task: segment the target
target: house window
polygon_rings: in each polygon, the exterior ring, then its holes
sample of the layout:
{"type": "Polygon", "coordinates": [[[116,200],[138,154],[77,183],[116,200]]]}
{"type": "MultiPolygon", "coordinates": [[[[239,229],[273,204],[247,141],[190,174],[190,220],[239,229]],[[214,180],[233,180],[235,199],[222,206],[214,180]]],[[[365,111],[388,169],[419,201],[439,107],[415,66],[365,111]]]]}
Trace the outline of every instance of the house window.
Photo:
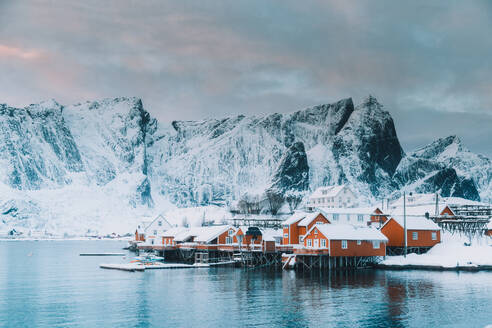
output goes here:
{"type": "Polygon", "coordinates": [[[284,238],[288,238],[289,237],[287,232],[286,234],[285,232],[284,237],[284,238]]]}
{"type": "Polygon", "coordinates": [[[234,234],[234,230],[229,230],[228,233],[229,237],[230,236],[234,234]]]}
{"type": "Polygon", "coordinates": [[[350,214],[348,214],[346,215],[347,221],[350,221],[350,214]]]}
{"type": "Polygon", "coordinates": [[[361,240],[357,240],[357,245],[361,245],[361,240]]]}
{"type": "Polygon", "coordinates": [[[338,221],[339,217],[339,214],[333,214],[333,220],[338,221]]]}
{"type": "Polygon", "coordinates": [[[154,230],[154,235],[157,235],[157,230],[154,230]]]}
{"type": "Polygon", "coordinates": [[[360,213],[357,217],[359,222],[362,222],[364,218],[365,217],[361,214],[360,213]]]}
{"type": "Polygon", "coordinates": [[[307,242],[307,246],[310,247],[312,246],[312,242],[311,239],[308,239],[307,242]]]}
{"type": "Polygon", "coordinates": [[[226,244],[232,244],[232,238],[228,236],[226,238],[226,244]]]}
{"type": "Polygon", "coordinates": [[[373,249],[379,249],[380,247],[380,241],[375,241],[371,242],[373,243],[373,249]]]}
{"type": "Polygon", "coordinates": [[[433,232],[431,233],[432,239],[433,240],[437,240],[437,232],[433,232]]]}
{"type": "Polygon", "coordinates": [[[151,244],[154,245],[154,239],[151,239],[151,244]]]}
{"type": "Polygon", "coordinates": [[[326,246],[326,239],[321,239],[321,247],[325,248],[326,246]]]}
{"type": "Polygon", "coordinates": [[[327,190],[323,190],[322,193],[324,195],[328,194],[327,193],[327,190]]]}
{"type": "Polygon", "coordinates": [[[158,226],[162,226],[162,221],[158,221],[158,226]]]}
{"type": "Polygon", "coordinates": [[[342,239],[341,244],[342,249],[347,249],[348,247],[347,240],[343,240],[342,239]]]}
{"type": "Polygon", "coordinates": [[[303,241],[303,236],[299,236],[299,243],[301,244],[303,241]]]}
{"type": "Polygon", "coordinates": [[[418,240],[418,232],[412,232],[412,240],[418,240]]]}
{"type": "Polygon", "coordinates": [[[318,232],[316,228],[314,230],[314,234],[318,234],[318,232]]]}

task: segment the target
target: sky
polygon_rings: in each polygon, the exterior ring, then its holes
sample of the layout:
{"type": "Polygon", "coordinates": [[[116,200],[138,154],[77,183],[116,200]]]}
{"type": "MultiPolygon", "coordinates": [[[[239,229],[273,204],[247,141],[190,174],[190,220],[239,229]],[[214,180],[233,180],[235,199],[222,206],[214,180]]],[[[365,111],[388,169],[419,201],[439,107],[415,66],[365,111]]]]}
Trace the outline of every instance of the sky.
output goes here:
{"type": "Polygon", "coordinates": [[[133,96],[142,98],[145,108],[162,121],[203,119],[230,115],[289,112],[350,97],[358,104],[369,94],[374,95],[393,116],[401,143],[407,153],[438,138],[456,134],[471,151],[492,157],[492,69],[492,1],[404,1],[252,0],[214,1],[112,0],[0,0],[0,102],[19,107],[52,98],[65,105],[108,97],[133,96]]]}

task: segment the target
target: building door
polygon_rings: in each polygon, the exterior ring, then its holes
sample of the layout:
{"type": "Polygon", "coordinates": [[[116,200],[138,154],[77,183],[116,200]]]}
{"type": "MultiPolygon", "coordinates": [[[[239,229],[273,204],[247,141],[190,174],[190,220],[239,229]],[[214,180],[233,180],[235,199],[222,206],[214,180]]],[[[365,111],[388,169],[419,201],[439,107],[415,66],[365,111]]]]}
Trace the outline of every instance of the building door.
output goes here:
{"type": "Polygon", "coordinates": [[[314,239],[314,248],[319,248],[319,239],[314,239]]]}

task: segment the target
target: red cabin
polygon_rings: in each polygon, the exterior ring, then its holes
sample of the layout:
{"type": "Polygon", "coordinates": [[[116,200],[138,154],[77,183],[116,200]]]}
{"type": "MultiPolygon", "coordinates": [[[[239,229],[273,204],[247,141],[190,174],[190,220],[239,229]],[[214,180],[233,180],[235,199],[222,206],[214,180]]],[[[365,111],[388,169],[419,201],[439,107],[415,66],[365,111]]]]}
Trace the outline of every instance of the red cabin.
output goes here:
{"type": "MultiPolygon", "coordinates": [[[[424,217],[417,217],[411,216],[406,219],[407,233],[407,247],[431,247],[441,242],[441,230],[438,225],[431,220],[424,217]]],[[[389,239],[388,246],[393,247],[404,247],[404,221],[402,217],[391,217],[380,229],[383,234],[389,239]]]]}
{"type": "Polygon", "coordinates": [[[356,227],[352,225],[344,224],[330,225],[332,224],[317,224],[312,227],[305,236],[302,248],[295,249],[296,254],[328,255],[333,257],[344,256],[348,257],[355,256],[361,257],[378,256],[386,256],[386,244],[388,240],[383,234],[376,229],[364,227],[356,227]]]}
{"type": "Polygon", "coordinates": [[[302,243],[302,238],[315,224],[320,223],[325,224],[329,224],[330,222],[322,212],[318,211],[318,212],[307,213],[303,212],[297,212],[290,218],[283,223],[283,245],[294,244],[298,244],[302,243]]]}

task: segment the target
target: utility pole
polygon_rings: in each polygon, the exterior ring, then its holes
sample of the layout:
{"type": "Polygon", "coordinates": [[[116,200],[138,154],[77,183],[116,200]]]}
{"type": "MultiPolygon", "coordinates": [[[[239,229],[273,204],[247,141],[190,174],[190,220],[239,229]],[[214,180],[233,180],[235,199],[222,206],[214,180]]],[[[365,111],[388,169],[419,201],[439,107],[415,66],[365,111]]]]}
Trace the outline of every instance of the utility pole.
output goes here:
{"type": "Polygon", "coordinates": [[[404,190],[403,195],[403,203],[404,221],[404,256],[406,259],[407,251],[407,233],[406,216],[406,194],[404,190]]]}

